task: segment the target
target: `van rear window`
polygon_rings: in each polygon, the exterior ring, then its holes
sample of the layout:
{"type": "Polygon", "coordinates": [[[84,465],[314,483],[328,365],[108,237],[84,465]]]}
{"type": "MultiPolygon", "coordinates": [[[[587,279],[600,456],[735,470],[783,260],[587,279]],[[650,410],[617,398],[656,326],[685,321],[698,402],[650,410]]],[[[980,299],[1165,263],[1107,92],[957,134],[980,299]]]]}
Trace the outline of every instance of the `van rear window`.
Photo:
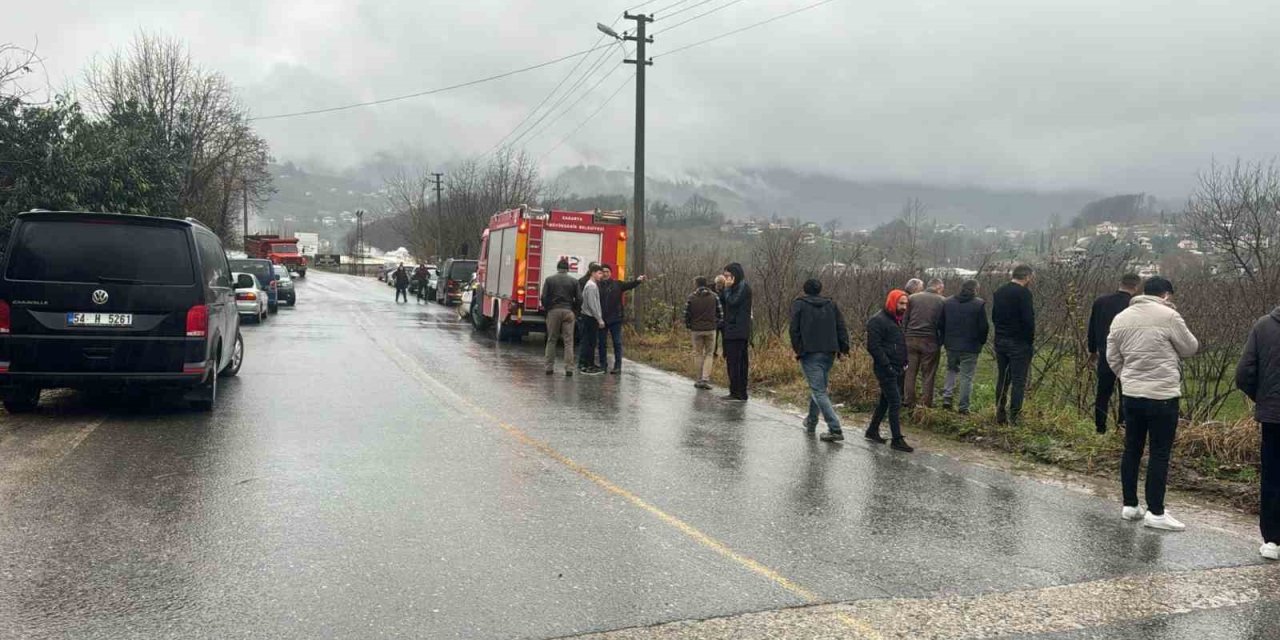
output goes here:
{"type": "Polygon", "coordinates": [[[38,220],[25,222],[19,225],[11,254],[8,259],[7,280],[89,283],[113,282],[125,284],[190,285],[195,282],[187,231],[179,228],[156,227],[133,224],[38,220]]]}

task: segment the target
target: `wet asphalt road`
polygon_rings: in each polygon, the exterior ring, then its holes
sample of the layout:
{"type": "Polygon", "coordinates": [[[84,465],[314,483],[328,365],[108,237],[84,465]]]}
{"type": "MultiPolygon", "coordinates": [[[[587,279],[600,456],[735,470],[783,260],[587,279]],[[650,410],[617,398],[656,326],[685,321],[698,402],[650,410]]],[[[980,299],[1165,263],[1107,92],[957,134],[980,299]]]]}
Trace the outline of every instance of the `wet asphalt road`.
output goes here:
{"type": "MultiPolygon", "coordinates": [[[[775,617],[778,631],[761,637],[928,637],[933,616],[941,627],[957,601],[968,611],[950,634],[1072,638],[1144,637],[1249,638],[1280,630],[1280,567],[1259,567],[1255,541],[1191,522],[1185,534],[1158,533],[1118,521],[1118,505],[1092,496],[921,451],[907,456],[857,440],[834,446],[803,436],[796,417],[763,404],[727,405],[678,377],[630,363],[621,377],[544,376],[539,343],[496,344],[439,305],[394,304],[390,287],[368,280],[315,272],[299,284],[299,306],[245,331],[246,361],[241,376],[222,385],[217,411],[205,416],[166,402],[47,392],[38,415],[0,417],[0,638],[548,638],[852,600],[847,610],[812,609],[806,623],[775,617]],[[1061,599],[1043,622],[1010,623],[1008,595],[1061,599]],[[1092,618],[1099,592],[1112,604],[1134,598],[1132,612],[1092,618]],[[1196,576],[1213,576],[1224,585],[1190,592],[1196,576]],[[1169,574],[1157,587],[1129,580],[1169,574]]],[[[692,624],[669,636],[664,628],[619,632],[627,637],[747,637],[692,624]]]]}

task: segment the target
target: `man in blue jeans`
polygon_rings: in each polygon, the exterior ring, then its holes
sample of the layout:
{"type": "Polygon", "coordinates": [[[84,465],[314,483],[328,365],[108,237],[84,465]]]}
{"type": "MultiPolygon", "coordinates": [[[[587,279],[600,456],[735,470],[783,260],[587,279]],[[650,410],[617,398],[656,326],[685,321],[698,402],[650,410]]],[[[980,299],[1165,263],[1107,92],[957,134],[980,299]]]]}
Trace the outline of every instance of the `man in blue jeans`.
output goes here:
{"type": "Polygon", "coordinates": [[[624,317],[624,293],[637,287],[646,281],[644,274],[631,281],[619,281],[614,279],[611,265],[601,264],[603,275],[598,285],[600,291],[601,305],[604,316],[605,327],[601,330],[598,345],[599,366],[616,374],[620,374],[623,355],[622,338],[622,328],[624,317]],[[607,361],[607,339],[611,339],[614,347],[614,368],[609,369],[607,361]]]}
{"type": "Polygon", "coordinates": [[[850,350],[849,338],[844,319],[836,303],[830,299],[820,295],[822,287],[821,282],[815,279],[808,279],[803,286],[804,295],[795,299],[792,304],[790,323],[790,337],[792,346],[811,391],[809,410],[804,425],[808,433],[815,433],[820,413],[827,423],[828,432],[819,438],[828,442],[844,440],[839,418],[828,395],[828,376],[836,358],[847,356],[850,350]]]}

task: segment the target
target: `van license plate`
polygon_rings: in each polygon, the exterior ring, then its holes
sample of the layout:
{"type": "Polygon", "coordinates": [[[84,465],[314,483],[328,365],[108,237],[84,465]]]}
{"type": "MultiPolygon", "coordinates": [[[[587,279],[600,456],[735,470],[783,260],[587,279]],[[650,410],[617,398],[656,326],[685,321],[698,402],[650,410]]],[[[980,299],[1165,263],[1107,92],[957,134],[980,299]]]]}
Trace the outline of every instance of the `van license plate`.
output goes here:
{"type": "Polygon", "coordinates": [[[94,312],[78,313],[67,313],[66,324],[70,327],[81,326],[104,327],[132,327],[133,314],[98,313],[94,312]]]}

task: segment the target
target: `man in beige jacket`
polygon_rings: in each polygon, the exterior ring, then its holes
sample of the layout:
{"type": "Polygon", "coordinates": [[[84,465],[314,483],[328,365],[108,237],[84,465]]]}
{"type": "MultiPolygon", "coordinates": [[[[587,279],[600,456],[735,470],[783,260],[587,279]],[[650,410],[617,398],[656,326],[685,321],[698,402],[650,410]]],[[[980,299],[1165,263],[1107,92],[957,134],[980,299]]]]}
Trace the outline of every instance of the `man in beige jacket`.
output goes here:
{"type": "Polygon", "coordinates": [[[1181,389],[1180,359],[1190,357],[1197,352],[1199,344],[1172,303],[1173,285],[1169,280],[1157,276],[1146,281],[1142,295],[1134,297],[1127,308],[1115,317],[1107,337],[1107,361],[1121,382],[1126,422],[1125,447],[1121,464],[1121,479],[1123,498],[1122,518],[1126,520],[1142,519],[1146,527],[1180,532],[1185,526],[1166,512],[1164,503],[1170,454],[1178,424],[1181,389]],[[1145,492],[1147,511],[1140,508],[1137,494],[1137,478],[1144,447],[1149,439],[1150,447],[1145,492]]]}

